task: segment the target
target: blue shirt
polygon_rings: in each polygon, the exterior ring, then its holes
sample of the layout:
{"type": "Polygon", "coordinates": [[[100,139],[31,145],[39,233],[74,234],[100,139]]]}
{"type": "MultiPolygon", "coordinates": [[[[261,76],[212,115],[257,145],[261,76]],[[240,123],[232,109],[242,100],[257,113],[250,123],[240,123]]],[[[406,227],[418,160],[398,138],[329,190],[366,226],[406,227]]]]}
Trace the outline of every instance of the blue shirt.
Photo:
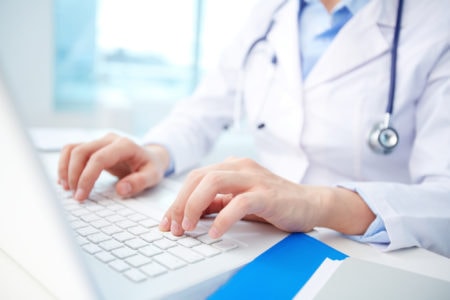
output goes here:
{"type": "Polygon", "coordinates": [[[326,50],[343,26],[365,5],[370,1],[368,0],[342,0],[335,6],[331,12],[328,12],[320,0],[300,0],[301,8],[299,12],[299,30],[300,52],[303,79],[305,79],[321,56],[326,50]]]}

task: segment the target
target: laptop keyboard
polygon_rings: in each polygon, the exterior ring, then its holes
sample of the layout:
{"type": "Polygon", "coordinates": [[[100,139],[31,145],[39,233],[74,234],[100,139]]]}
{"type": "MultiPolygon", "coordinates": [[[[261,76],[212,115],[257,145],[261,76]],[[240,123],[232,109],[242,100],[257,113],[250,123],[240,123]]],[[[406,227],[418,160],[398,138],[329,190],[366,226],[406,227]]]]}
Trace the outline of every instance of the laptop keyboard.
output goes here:
{"type": "Polygon", "coordinates": [[[211,239],[207,233],[208,229],[200,224],[194,231],[186,232],[182,237],[175,236],[168,232],[161,232],[158,227],[159,221],[121,204],[122,200],[116,198],[115,193],[111,191],[93,192],[87,201],[80,203],[72,198],[72,193],[57,189],[67,213],[71,226],[75,230],[77,242],[83,250],[133,282],[143,282],[204,260],[239,247],[236,241],[224,239],[211,239]]]}

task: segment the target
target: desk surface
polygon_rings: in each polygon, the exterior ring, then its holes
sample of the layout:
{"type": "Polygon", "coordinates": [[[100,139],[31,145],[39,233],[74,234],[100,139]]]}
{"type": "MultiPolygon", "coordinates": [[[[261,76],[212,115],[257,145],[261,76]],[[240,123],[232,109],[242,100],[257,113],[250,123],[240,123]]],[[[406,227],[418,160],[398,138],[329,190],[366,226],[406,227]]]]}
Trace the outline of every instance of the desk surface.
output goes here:
{"type": "MultiPolygon", "coordinates": [[[[346,254],[353,257],[383,264],[445,280],[450,282],[450,259],[423,249],[416,248],[406,249],[390,252],[383,252],[371,246],[353,241],[346,238],[331,230],[319,228],[310,233],[310,235],[346,254]]],[[[48,292],[37,280],[33,278],[4,252],[0,248],[0,299],[54,299],[48,292]]],[[[48,153],[42,158],[47,159],[55,159],[55,153],[48,153]]],[[[221,282],[216,280],[210,284],[218,285],[221,282]]],[[[221,159],[216,154],[214,160],[221,159]]]]}

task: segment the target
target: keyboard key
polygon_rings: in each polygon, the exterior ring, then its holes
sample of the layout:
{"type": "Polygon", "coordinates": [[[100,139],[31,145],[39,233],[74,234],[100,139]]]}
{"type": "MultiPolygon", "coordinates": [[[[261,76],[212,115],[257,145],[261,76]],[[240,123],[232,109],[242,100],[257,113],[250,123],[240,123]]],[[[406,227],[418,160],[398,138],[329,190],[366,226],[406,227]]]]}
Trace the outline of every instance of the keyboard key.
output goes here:
{"type": "Polygon", "coordinates": [[[195,246],[192,249],[203,255],[207,257],[211,257],[220,253],[221,253],[221,251],[209,245],[203,244],[199,244],[201,245],[195,246]]]}
{"type": "Polygon", "coordinates": [[[203,260],[203,257],[199,254],[188,248],[181,246],[177,246],[169,249],[168,252],[184,260],[189,263],[199,262],[197,261],[203,260]]]}
{"type": "Polygon", "coordinates": [[[126,277],[134,282],[140,282],[145,281],[147,277],[146,276],[144,273],[138,270],[135,269],[132,269],[125,271],[124,274],[126,277]]]}
{"type": "Polygon", "coordinates": [[[116,213],[120,215],[125,216],[125,217],[131,215],[135,213],[134,211],[128,208],[124,208],[124,209],[117,210],[116,213]]]}
{"type": "Polygon", "coordinates": [[[125,208],[123,205],[118,204],[114,202],[106,206],[107,208],[116,212],[121,210],[125,208]]]}
{"type": "Polygon", "coordinates": [[[142,271],[149,276],[154,277],[161,275],[167,272],[167,269],[161,265],[155,262],[152,262],[141,267],[140,270],[142,271]]]}
{"type": "Polygon", "coordinates": [[[139,238],[135,238],[130,240],[129,240],[125,242],[126,245],[133,249],[138,249],[147,245],[149,244],[145,241],[139,238]]]}
{"type": "Polygon", "coordinates": [[[88,226],[89,225],[85,222],[80,220],[76,220],[76,221],[71,222],[71,227],[74,229],[76,229],[88,226]]]}
{"type": "Polygon", "coordinates": [[[109,265],[111,267],[115,270],[119,272],[122,272],[126,270],[130,269],[130,266],[122,260],[117,259],[115,260],[110,262],[109,265]]]}
{"type": "Polygon", "coordinates": [[[132,221],[137,222],[144,220],[147,218],[146,216],[138,213],[134,213],[134,214],[128,216],[127,218],[132,221]]]}
{"type": "Polygon", "coordinates": [[[176,236],[174,235],[170,232],[164,232],[163,235],[167,238],[173,241],[175,241],[179,240],[183,238],[185,238],[185,236],[184,235],[180,236],[176,236]]]}
{"type": "Polygon", "coordinates": [[[110,223],[103,219],[98,219],[100,220],[97,220],[93,222],[91,222],[91,225],[96,228],[99,229],[103,227],[105,227],[111,225],[110,223]]]}
{"type": "Polygon", "coordinates": [[[197,226],[197,228],[191,231],[189,231],[185,232],[185,235],[188,236],[195,238],[197,237],[208,233],[208,229],[206,227],[202,226],[197,226]]]}
{"type": "Polygon", "coordinates": [[[88,240],[94,243],[98,243],[111,239],[111,237],[101,232],[97,232],[99,233],[95,233],[88,236],[87,237],[88,240]]]}
{"type": "Polygon", "coordinates": [[[152,245],[148,245],[146,246],[141,248],[137,251],[139,252],[146,256],[150,257],[163,252],[162,251],[160,248],[159,248],[152,245]]]}
{"type": "Polygon", "coordinates": [[[99,246],[105,250],[110,251],[119,248],[123,246],[123,244],[114,239],[110,239],[110,240],[105,241],[98,244],[99,246]]]}
{"type": "Polygon", "coordinates": [[[136,226],[138,224],[134,222],[127,219],[125,219],[117,222],[116,221],[116,225],[121,228],[125,229],[136,226]]]}
{"type": "Polygon", "coordinates": [[[177,243],[183,246],[188,247],[192,247],[201,244],[201,242],[196,239],[195,239],[191,237],[185,237],[177,241],[177,243]]]}
{"type": "Polygon", "coordinates": [[[112,235],[116,233],[118,233],[124,231],[120,228],[114,225],[111,225],[101,228],[101,231],[107,234],[108,235],[112,235]]]}
{"type": "Polygon", "coordinates": [[[83,208],[79,208],[81,209],[72,210],[70,213],[75,216],[79,217],[86,214],[90,214],[91,212],[88,210],[83,208]]]}
{"type": "Polygon", "coordinates": [[[85,236],[100,232],[94,227],[89,225],[85,227],[79,228],[76,230],[79,235],[85,236]]]}
{"type": "Polygon", "coordinates": [[[103,250],[98,246],[94,244],[89,243],[82,246],[82,248],[87,252],[91,254],[94,254],[99,252],[103,250]]]}
{"type": "Polygon", "coordinates": [[[76,238],[77,243],[81,246],[82,245],[84,245],[90,242],[84,237],[79,235],[76,238]]]}
{"type": "Polygon", "coordinates": [[[135,235],[140,235],[149,231],[148,229],[142,226],[138,225],[138,226],[131,227],[127,229],[128,231],[129,232],[135,235]]]}
{"type": "Polygon", "coordinates": [[[116,223],[120,221],[126,220],[126,218],[122,216],[118,215],[116,215],[113,211],[113,214],[109,216],[105,217],[106,220],[112,223],[116,223]]]}
{"type": "Polygon", "coordinates": [[[88,201],[90,202],[85,202],[83,205],[84,208],[92,212],[96,212],[104,209],[104,207],[92,201],[88,201]]]}
{"type": "Polygon", "coordinates": [[[120,242],[125,242],[123,241],[129,240],[135,238],[135,236],[128,232],[119,232],[121,233],[117,233],[111,236],[113,237],[113,238],[120,242]]]}
{"type": "Polygon", "coordinates": [[[107,252],[103,251],[100,252],[96,254],[95,255],[96,258],[105,263],[107,263],[111,261],[115,260],[115,257],[111,254],[107,252]]]}
{"type": "Polygon", "coordinates": [[[140,235],[140,236],[142,239],[150,243],[154,242],[155,241],[163,238],[163,234],[161,231],[157,230],[153,230],[151,231],[140,235]]]}
{"type": "Polygon", "coordinates": [[[114,211],[107,209],[102,209],[104,210],[100,210],[95,212],[98,216],[102,217],[106,217],[114,215],[115,213],[114,211]]]}
{"type": "Polygon", "coordinates": [[[186,263],[182,260],[171,254],[167,253],[163,253],[153,257],[154,260],[160,263],[170,269],[177,269],[182,267],[186,265],[186,263]]]}
{"type": "Polygon", "coordinates": [[[144,265],[150,262],[151,260],[151,259],[145,256],[140,254],[136,254],[136,255],[126,258],[125,261],[126,262],[132,266],[135,267],[139,267],[144,265]]]}
{"type": "Polygon", "coordinates": [[[159,221],[158,223],[156,220],[148,218],[146,218],[146,219],[139,222],[139,224],[140,224],[145,227],[147,228],[151,228],[155,227],[159,225],[159,221]]]}
{"type": "Polygon", "coordinates": [[[119,258],[123,259],[134,255],[135,253],[136,255],[136,251],[133,250],[127,247],[123,247],[116,249],[112,251],[112,254],[119,258]]]}
{"type": "Polygon", "coordinates": [[[99,220],[100,218],[99,216],[93,213],[89,213],[91,214],[87,214],[80,216],[80,220],[81,219],[86,222],[90,223],[94,221],[99,220]]]}
{"type": "Polygon", "coordinates": [[[176,246],[176,242],[168,239],[166,238],[164,238],[153,242],[154,245],[162,249],[168,249],[168,248],[176,246]]]}
{"type": "Polygon", "coordinates": [[[222,238],[214,239],[213,239],[207,234],[203,235],[202,235],[196,238],[199,240],[199,241],[205,244],[209,244],[208,245],[215,243],[222,240],[220,239],[222,238]]]}
{"type": "Polygon", "coordinates": [[[238,243],[232,240],[222,240],[222,241],[215,243],[212,246],[222,251],[228,251],[234,249],[238,247],[238,243]]]}

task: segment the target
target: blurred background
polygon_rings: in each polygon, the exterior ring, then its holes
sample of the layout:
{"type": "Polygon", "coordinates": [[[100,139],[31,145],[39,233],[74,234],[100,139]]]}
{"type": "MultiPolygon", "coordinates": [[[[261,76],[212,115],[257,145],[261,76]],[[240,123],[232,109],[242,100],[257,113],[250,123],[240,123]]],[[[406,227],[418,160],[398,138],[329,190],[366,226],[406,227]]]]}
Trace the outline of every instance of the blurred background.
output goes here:
{"type": "Polygon", "coordinates": [[[59,127],[114,128],[133,135],[141,135],[164,116],[176,101],[190,94],[207,70],[215,67],[222,50],[239,31],[257,0],[230,0],[226,1],[212,0],[16,0],[0,0],[0,64],[8,84],[29,125],[33,127],[59,127]]]}

